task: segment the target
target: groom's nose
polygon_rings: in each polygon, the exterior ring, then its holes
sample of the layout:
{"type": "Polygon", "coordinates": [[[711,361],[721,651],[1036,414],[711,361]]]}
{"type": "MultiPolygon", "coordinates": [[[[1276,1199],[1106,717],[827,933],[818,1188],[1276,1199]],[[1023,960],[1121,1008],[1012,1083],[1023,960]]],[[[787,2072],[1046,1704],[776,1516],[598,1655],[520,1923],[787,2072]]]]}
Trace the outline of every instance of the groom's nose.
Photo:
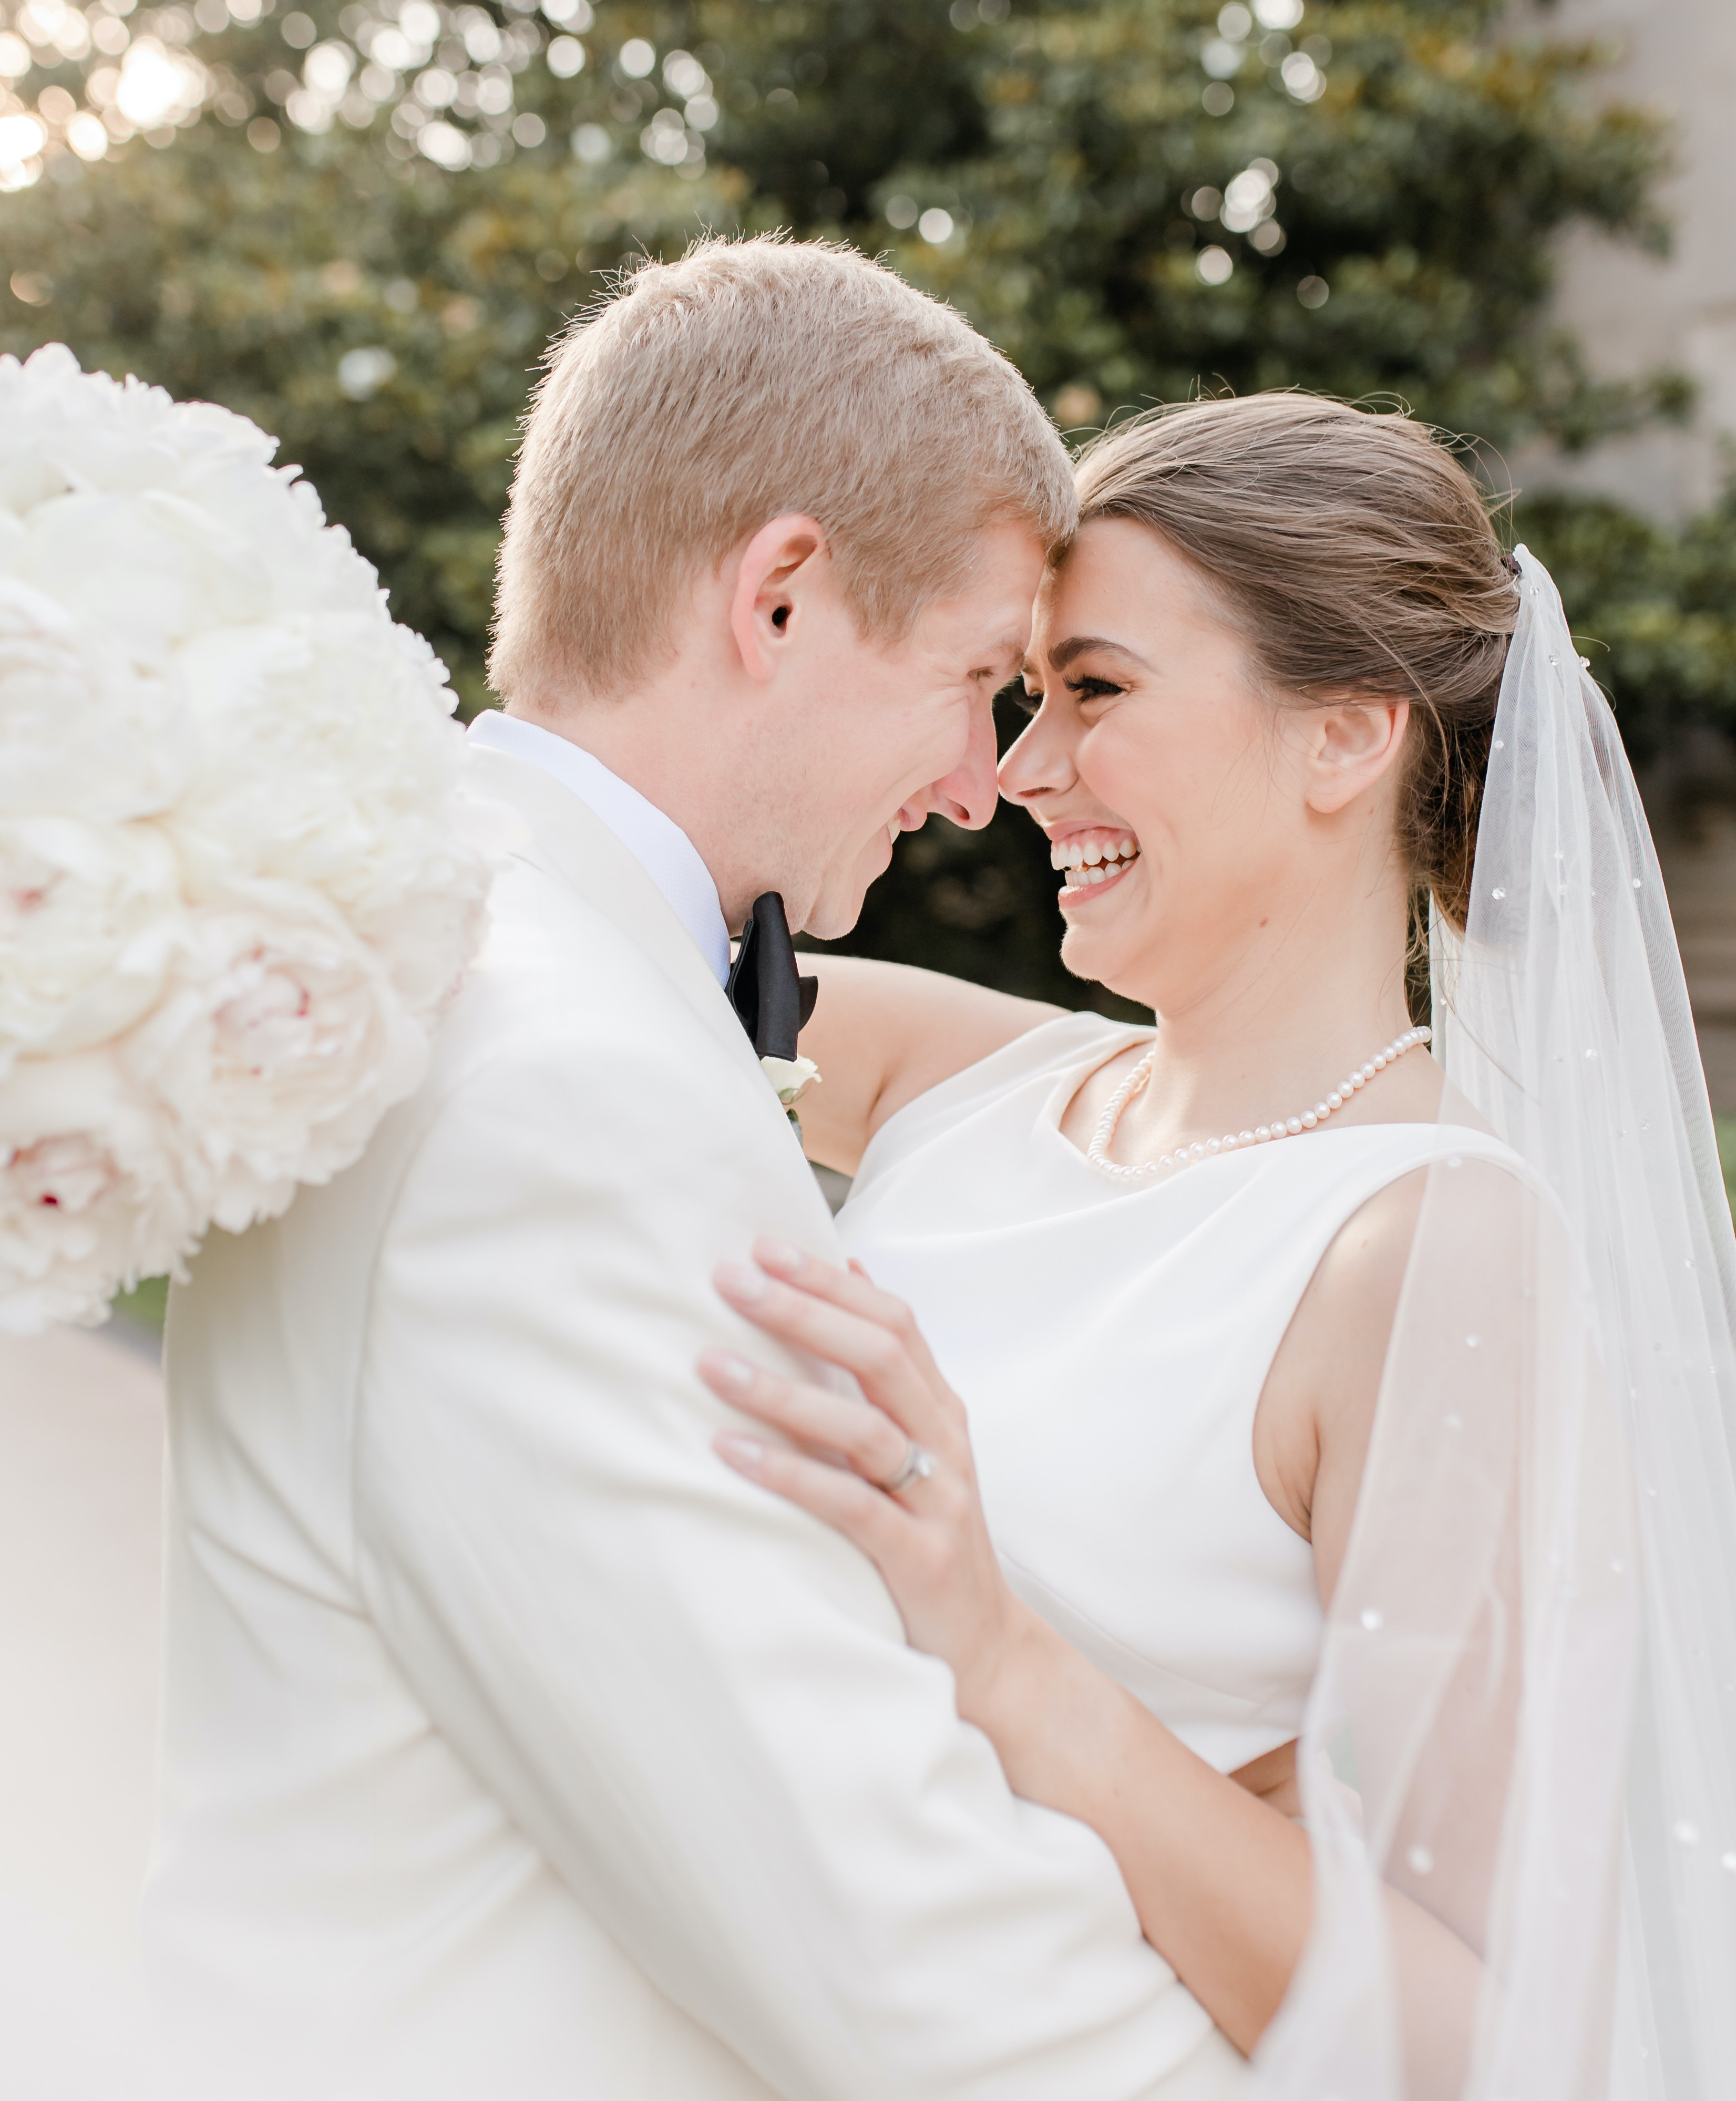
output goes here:
{"type": "Polygon", "coordinates": [[[929,790],[930,807],[961,828],[970,830],[983,829],[994,816],[998,802],[996,737],[991,698],[988,705],[973,711],[969,742],[961,763],[929,790]]]}

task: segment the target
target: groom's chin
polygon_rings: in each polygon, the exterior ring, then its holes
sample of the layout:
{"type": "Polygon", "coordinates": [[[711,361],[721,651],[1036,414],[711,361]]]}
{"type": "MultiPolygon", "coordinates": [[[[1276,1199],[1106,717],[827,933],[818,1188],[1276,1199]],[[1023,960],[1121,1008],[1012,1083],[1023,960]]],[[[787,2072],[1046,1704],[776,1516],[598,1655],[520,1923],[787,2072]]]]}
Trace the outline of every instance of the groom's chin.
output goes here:
{"type": "Polygon", "coordinates": [[[835,866],[823,877],[799,930],[815,939],[827,941],[842,939],[853,930],[860,918],[867,891],[888,867],[892,857],[890,843],[881,832],[848,867],[835,866]]]}
{"type": "Polygon", "coordinates": [[[860,918],[866,894],[866,884],[852,896],[823,896],[817,900],[799,931],[815,940],[829,941],[842,939],[853,930],[860,918]]]}

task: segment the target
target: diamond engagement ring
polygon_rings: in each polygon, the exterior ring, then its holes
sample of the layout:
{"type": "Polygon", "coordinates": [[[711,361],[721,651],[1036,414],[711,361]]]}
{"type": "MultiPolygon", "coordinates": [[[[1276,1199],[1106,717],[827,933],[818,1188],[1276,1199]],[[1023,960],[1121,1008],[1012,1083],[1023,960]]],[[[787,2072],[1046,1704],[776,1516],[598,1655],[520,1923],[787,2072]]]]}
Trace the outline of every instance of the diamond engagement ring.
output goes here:
{"type": "Polygon", "coordinates": [[[914,1439],[910,1438],[905,1461],[892,1478],[879,1484],[885,1493],[897,1495],[914,1482],[931,1479],[935,1473],[937,1462],[932,1456],[914,1439]]]}

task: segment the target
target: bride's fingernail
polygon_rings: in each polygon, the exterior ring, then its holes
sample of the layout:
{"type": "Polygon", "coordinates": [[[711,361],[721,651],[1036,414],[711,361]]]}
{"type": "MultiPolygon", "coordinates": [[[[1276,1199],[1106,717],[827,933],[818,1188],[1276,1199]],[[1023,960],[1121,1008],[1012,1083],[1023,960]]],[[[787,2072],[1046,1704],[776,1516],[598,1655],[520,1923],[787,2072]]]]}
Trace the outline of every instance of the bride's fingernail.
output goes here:
{"type": "Polygon", "coordinates": [[[802,1251],[790,1244],[775,1239],[761,1239],[755,1243],[755,1258],[764,1267],[782,1275],[793,1275],[799,1272],[807,1259],[802,1251]]]}
{"type": "Polygon", "coordinates": [[[702,1370],[715,1382],[743,1392],[752,1384],[755,1375],[754,1367],[743,1359],[728,1352],[712,1351],[704,1354],[700,1361],[702,1370]]]}
{"type": "Polygon", "coordinates": [[[765,1457],[765,1447],[759,1440],[733,1433],[720,1433],[714,1440],[715,1449],[728,1462],[745,1471],[758,1472],[762,1466],[765,1457]]]}
{"type": "Polygon", "coordinates": [[[714,1276],[719,1289],[731,1298],[750,1303],[764,1297],[770,1289],[769,1282],[760,1269],[748,1265],[731,1262],[720,1265],[714,1276]]]}

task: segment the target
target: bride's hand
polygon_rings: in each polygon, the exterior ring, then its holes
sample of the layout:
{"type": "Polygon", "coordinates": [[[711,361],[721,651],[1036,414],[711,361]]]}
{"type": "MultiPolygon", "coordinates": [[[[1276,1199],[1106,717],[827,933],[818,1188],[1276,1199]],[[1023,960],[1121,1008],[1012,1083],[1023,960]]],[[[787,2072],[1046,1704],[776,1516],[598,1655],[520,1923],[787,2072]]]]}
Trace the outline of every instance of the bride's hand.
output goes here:
{"type": "Polygon", "coordinates": [[[899,1608],[911,1644],[950,1663],[958,1683],[959,1713],[987,1727],[1031,1631],[1030,1615],[1008,1588],[994,1555],[979,1497],[963,1404],[942,1379],[909,1309],[856,1270],[846,1274],[782,1243],[762,1240],[754,1247],[755,1265],[724,1264],[715,1275],[719,1291],[741,1315],[779,1339],[852,1373],[866,1401],[772,1373],[728,1352],[708,1350],[699,1360],[700,1373],[720,1399],[784,1434],[795,1449],[729,1431],[715,1440],[719,1454],[737,1471],[835,1528],[875,1561],[899,1608]]]}

